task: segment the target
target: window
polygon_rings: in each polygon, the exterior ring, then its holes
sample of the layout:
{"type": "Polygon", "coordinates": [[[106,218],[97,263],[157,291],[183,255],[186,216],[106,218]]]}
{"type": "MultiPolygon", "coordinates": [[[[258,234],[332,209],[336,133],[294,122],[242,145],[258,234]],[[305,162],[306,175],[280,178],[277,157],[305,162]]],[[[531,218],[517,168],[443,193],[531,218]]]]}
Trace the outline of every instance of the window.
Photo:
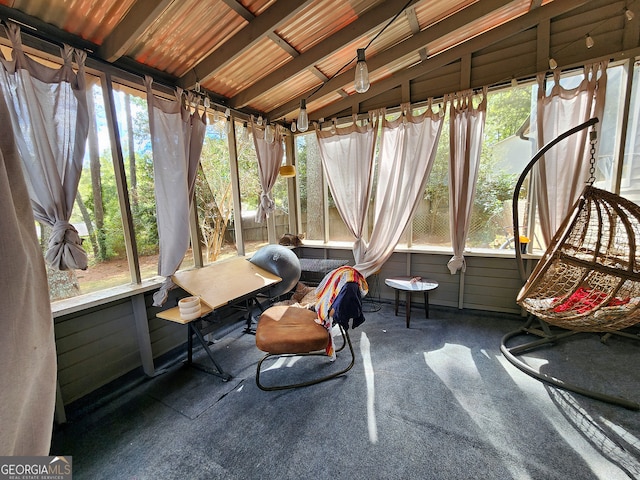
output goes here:
{"type": "MultiPolygon", "coordinates": [[[[487,111],[481,157],[468,237],[466,244],[467,248],[476,249],[480,248],[497,249],[513,248],[512,201],[515,184],[520,174],[531,158],[531,143],[525,135],[532,106],[532,86],[521,85],[489,93],[487,99],[487,111]]],[[[527,191],[526,186],[521,190],[520,225],[526,225],[526,195],[527,191]]]]}
{"type": "MultiPolygon", "coordinates": [[[[197,174],[195,191],[203,259],[205,265],[237,254],[235,234],[233,223],[234,219],[233,202],[233,187],[231,179],[229,150],[226,131],[226,119],[219,120],[216,115],[209,115],[207,127],[200,162],[202,167],[197,174]]],[[[236,133],[239,143],[249,141],[240,131],[236,133]]]]}
{"type": "Polygon", "coordinates": [[[89,130],[87,147],[75,205],[72,214],[71,221],[84,239],[83,245],[88,255],[89,265],[86,271],[70,271],[60,272],[47,268],[51,300],[54,301],[131,282],[124,242],[122,223],[105,111],[104,97],[99,77],[87,75],[87,94],[91,124],[89,130]]]}
{"type": "MultiPolygon", "coordinates": [[[[156,210],[153,163],[153,155],[149,130],[149,118],[145,91],[120,83],[114,83],[114,98],[117,122],[120,136],[132,218],[133,222],[141,278],[146,279],[156,276],[158,271],[159,240],[156,219],[156,210]]],[[[187,268],[194,266],[193,253],[189,248],[180,268],[187,268]]]]}
{"type": "Polygon", "coordinates": [[[449,223],[449,178],[448,174],[449,164],[449,115],[447,110],[445,117],[434,163],[426,185],[424,195],[412,219],[412,244],[416,246],[426,246],[451,247],[449,223]]]}
{"type": "MultiPolygon", "coordinates": [[[[270,242],[269,233],[269,222],[274,222],[275,229],[273,235],[277,236],[279,232],[286,233],[289,229],[289,222],[288,187],[286,179],[279,176],[270,194],[275,204],[275,210],[264,223],[259,223],[255,220],[262,191],[259,176],[256,151],[254,143],[250,133],[245,137],[243,133],[237,134],[238,172],[239,176],[241,205],[241,222],[244,240],[245,253],[249,254],[254,252],[262,246],[270,242]]],[[[271,239],[276,243],[279,237],[271,239]]]]}
{"type": "Polygon", "coordinates": [[[323,173],[318,145],[314,132],[296,136],[296,159],[298,191],[301,215],[301,231],[307,240],[324,241],[324,215],[325,211],[324,204],[324,190],[323,173]]]}
{"type": "Polygon", "coordinates": [[[623,111],[623,96],[624,86],[622,81],[624,69],[623,65],[610,65],[607,70],[607,79],[605,107],[601,121],[600,133],[597,142],[597,146],[598,156],[596,160],[596,166],[594,186],[606,190],[613,192],[615,191],[615,180],[616,176],[615,169],[617,152],[618,148],[617,143],[620,136],[618,117],[619,113],[623,111]]]}
{"type": "Polygon", "coordinates": [[[636,203],[640,204],[640,117],[638,113],[640,110],[640,62],[636,61],[633,70],[632,89],[630,104],[623,164],[622,179],[620,189],[621,195],[636,203]]]}

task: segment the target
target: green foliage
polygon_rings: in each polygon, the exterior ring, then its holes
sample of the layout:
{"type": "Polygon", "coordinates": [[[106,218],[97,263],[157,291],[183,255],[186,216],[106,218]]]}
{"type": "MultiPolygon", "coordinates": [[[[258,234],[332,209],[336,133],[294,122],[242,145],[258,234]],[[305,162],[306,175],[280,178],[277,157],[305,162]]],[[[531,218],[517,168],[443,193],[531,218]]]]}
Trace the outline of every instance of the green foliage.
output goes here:
{"type": "Polygon", "coordinates": [[[130,192],[130,196],[136,199],[135,206],[132,205],[134,227],[138,251],[139,255],[151,255],[157,253],[159,240],[157,226],[156,207],[152,158],[149,151],[142,155],[136,155],[136,166],[137,188],[136,192],[130,192]]]}
{"type": "Polygon", "coordinates": [[[301,205],[301,206],[306,207],[307,203],[307,194],[308,190],[307,185],[307,144],[306,140],[307,136],[301,135],[295,137],[296,153],[296,165],[297,175],[299,179],[305,179],[298,182],[298,193],[301,205]]]}
{"type": "Polygon", "coordinates": [[[493,146],[497,143],[506,139],[515,134],[529,116],[531,111],[531,87],[519,87],[502,90],[488,95],[487,110],[487,114],[484,132],[483,147],[483,152],[490,154],[493,146]]]}
{"type": "MultiPolygon", "coordinates": [[[[489,246],[498,234],[504,234],[504,217],[505,203],[511,200],[517,175],[501,170],[494,148],[496,144],[514,135],[527,119],[531,109],[531,88],[512,88],[488,95],[487,112],[481,156],[473,208],[472,225],[470,230],[468,244],[478,246],[489,246]]],[[[435,232],[439,224],[445,221],[443,217],[449,215],[449,164],[450,146],[449,115],[447,112],[436,157],[425,192],[425,198],[429,203],[429,221],[426,228],[430,232],[435,232]]]]}

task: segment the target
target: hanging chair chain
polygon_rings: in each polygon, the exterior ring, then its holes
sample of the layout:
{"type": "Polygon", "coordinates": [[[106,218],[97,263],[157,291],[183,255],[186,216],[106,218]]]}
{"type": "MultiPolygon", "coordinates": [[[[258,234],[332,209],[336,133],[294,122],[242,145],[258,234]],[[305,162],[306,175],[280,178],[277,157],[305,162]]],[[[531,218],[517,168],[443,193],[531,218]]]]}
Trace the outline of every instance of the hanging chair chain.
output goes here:
{"type": "Polygon", "coordinates": [[[590,169],[589,171],[590,175],[587,181],[588,186],[592,186],[595,181],[595,172],[596,170],[595,165],[596,161],[595,158],[597,137],[597,133],[595,129],[593,129],[589,132],[590,142],[590,169]]]}

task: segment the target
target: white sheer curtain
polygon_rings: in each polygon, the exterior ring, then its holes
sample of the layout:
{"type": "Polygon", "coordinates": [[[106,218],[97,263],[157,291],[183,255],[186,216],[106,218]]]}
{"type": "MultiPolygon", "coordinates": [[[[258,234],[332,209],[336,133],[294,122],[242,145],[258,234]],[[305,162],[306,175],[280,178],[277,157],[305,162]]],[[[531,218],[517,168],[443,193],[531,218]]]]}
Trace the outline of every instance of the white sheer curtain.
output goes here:
{"type": "Polygon", "coordinates": [[[45,66],[29,58],[22,49],[19,26],[9,22],[7,30],[13,49],[11,62],[0,55],[2,70],[0,77],[0,87],[6,99],[10,117],[35,219],[52,227],[45,259],[54,268],[62,270],[87,268],[87,256],[78,233],[69,222],[78,188],[89,125],[84,69],[86,53],[64,46],[62,53],[64,64],[58,69],[45,66]],[[74,54],[78,67],[77,75],[72,68],[72,58],[74,54]]]}
{"type": "Polygon", "coordinates": [[[281,131],[279,126],[274,127],[275,131],[274,136],[274,141],[270,143],[265,140],[265,129],[261,129],[256,125],[253,116],[251,118],[251,127],[258,163],[259,178],[262,190],[259,204],[255,219],[259,223],[263,223],[270,214],[275,211],[275,203],[271,196],[271,192],[277,180],[284,152],[283,141],[281,131]]]}
{"type": "MultiPolygon", "coordinates": [[[[547,152],[534,169],[539,218],[544,241],[548,244],[582,191],[589,176],[589,139],[587,130],[582,130],[559,143],[547,152]]],[[[560,86],[560,72],[554,72],[553,79],[554,84],[547,94],[544,74],[538,75],[538,94],[535,126],[537,131],[538,149],[564,132],[594,117],[602,118],[606,88],[606,74],[607,62],[584,66],[584,78],[576,88],[567,89],[560,86]]]]}
{"type": "Polygon", "coordinates": [[[57,365],[53,320],[50,306],[46,273],[42,253],[35,229],[35,224],[27,186],[24,180],[22,163],[17,149],[11,120],[4,93],[0,90],[0,123],[2,130],[0,137],[0,250],[3,274],[0,278],[0,328],[2,332],[0,336],[0,417],[0,456],[40,456],[49,455],[55,404],[57,365]]]}
{"type": "Polygon", "coordinates": [[[402,115],[394,121],[386,120],[383,114],[378,170],[378,178],[375,199],[375,218],[370,241],[365,247],[362,260],[354,266],[365,278],[380,269],[392,253],[402,234],[424,194],[425,186],[435,159],[444,116],[433,112],[430,99],[428,108],[422,115],[413,116],[409,103],[402,105],[402,115]]]}
{"type": "Polygon", "coordinates": [[[152,91],[152,79],[147,76],[145,80],[153,156],[156,205],[159,240],[159,251],[158,273],[167,278],[158,292],[154,293],[154,306],[161,306],[166,300],[168,291],[174,286],[170,278],[177,270],[189,246],[189,212],[192,201],[198,165],[203,144],[206,127],[206,113],[198,114],[198,109],[192,115],[186,107],[192,98],[184,99],[182,89],[176,90],[176,99],[168,100],[155,96],[152,91]]]}
{"type": "Polygon", "coordinates": [[[450,158],[449,162],[450,230],[454,255],[447,264],[451,274],[455,274],[460,268],[464,272],[466,268],[463,252],[468,234],[479,166],[484,125],[486,117],[487,90],[485,86],[482,93],[482,98],[477,106],[473,106],[474,92],[469,90],[445,96],[445,103],[449,103],[450,113],[450,158]]]}
{"type": "Polygon", "coordinates": [[[357,125],[355,117],[352,125],[342,128],[333,128],[328,131],[322,131],[316,123],[316,133],[323,167],[334,200],[339,213],[350,232],[355,238],[353,249],[356,265],[364,260],[364,249],[363,236],[367,221],[367,211],[370,200],[373,181],[374,157],[380,111],[370,112],[369,122],[364,126],[357,125]]]}

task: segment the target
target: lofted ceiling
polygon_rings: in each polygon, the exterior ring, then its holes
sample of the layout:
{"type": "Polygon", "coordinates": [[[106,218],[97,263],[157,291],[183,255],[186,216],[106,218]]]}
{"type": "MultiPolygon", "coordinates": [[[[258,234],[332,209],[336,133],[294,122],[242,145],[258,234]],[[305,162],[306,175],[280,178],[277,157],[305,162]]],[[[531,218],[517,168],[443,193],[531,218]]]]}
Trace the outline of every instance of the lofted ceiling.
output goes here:
{"type": "MultiPolygon", "coordinates": [[[[217,103],[241,112],[258,112],[273,120],[290,120],[296,117],[301,99],[306,99],[310,119],[329,118],[363,112],[372,107],[398,105],[403,101],[425,100],[430,95],[474,87],[481,81],[509,81],[509,66],[529,75],[543,69],[554,46],[552,26],[555,20],[583,11],[583,28],[565,27],[574,37],[557,40],[568,45],[602,20],[589,13],[593,7],[617,21],[629,4],[637,10],[639,1],[570,0],[158,0],[0,0],[0,18],[16,20],[37,30],[33,35],[87,49],[92,57],[136,73],[148,73],[167,84],[190,89],[198,83],[217,103]],[[471,75],[471,55],[503,42],[505,52],[511,49],[514,60],[483,75],[471,75]],[[355,93],[353,82],[356,50],[365,46],[372,87],[364,94],[355,93]],[[533,44],[520,64],[516,48],[526,43],[533,44]],[[546,24],[546,37],[526,33],[538,29],[546,24]],[[441,79],[437,91],[426,85],[436,76],[441,79]],[[442,82],[451,75],[450,91],[442,82]]],[[[624,49],[621,38],[601,54],[624,49]]],[[[621,24],[614,28],[622,32],[629,28],[621,24]]],[[[637,48],[638,40],[626,40],[637,48]]]]}

